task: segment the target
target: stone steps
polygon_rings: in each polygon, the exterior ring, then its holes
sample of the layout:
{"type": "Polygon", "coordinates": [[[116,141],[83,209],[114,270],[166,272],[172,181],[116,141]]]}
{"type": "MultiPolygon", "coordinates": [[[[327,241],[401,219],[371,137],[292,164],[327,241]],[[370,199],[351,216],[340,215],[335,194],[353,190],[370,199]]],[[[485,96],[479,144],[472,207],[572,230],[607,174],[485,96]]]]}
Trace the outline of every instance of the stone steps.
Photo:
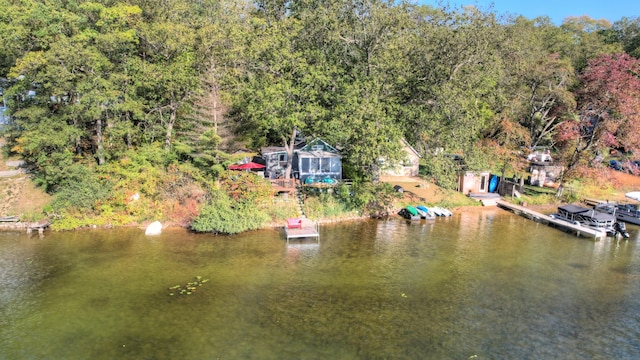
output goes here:
{"type": "Polygon", "coordinates": [[[496,199],[481,199],[480,202],[481,202],[483,206],[497,206],[497,202],[496,199]]]}
{"type": "Polygon", "coordinates": [[[298,212],[300,218],[306,218],[306,216],[304,212],[304,200],[303,195],[301,191],[301,187],[298,185],[296,185],[294,195],[297,206],[298,212]]]}

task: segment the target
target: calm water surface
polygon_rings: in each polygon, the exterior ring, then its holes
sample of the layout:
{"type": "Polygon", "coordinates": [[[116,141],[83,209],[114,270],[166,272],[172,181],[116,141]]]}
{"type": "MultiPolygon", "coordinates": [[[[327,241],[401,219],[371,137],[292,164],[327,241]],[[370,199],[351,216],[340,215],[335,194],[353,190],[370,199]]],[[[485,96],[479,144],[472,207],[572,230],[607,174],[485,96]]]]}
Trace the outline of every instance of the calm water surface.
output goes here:
{"type": "Polygon", "coordinates": [[[44,238],[13,232],[0,232],[0,359],[470,359],[635,359],[640,357],[640,228],[629,226],[631,237],[628,241],[609,238],[598,242],[573,236],[501,210],[489,210],[409,225],[403,220],[371,221],[322,226],[319,246],[310,241],[287,246],[280,231],[269,230],[228,237],[190,234],[184,231],[166,231],[160,236],[147,238],[139,228],[46,234],[44,238]],[[191,295],[169,295],[168,287],[193,281],[197,275],[211,280],[191,295]]]}

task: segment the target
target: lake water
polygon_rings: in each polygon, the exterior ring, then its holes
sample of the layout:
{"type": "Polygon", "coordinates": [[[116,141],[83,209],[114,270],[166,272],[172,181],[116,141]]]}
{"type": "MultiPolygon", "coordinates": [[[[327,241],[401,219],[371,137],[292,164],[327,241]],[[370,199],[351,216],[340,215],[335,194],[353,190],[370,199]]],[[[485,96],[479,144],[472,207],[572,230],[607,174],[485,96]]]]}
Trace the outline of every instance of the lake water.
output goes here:
{"type": "Polygon", "coordinates": [[[127,229],[48,233],[42,238],[17,232],[0,232],[0,359],[463,359],[636,359],[640,357],[640,227],[629,226],[630,240],[591,240],[570,235],[497,208],[412,224],[402,220],[366,221],[322,226],[319,245],[311,241],[287,245],[280,230],[265,230],[234,236],[197,235],[180,230],[166,231],[155,237],[145,237],[141,229],[127,229]],[[194,282],[199,275],[205,282],[189,295],[171,294],[170,287],[194,282]]]}

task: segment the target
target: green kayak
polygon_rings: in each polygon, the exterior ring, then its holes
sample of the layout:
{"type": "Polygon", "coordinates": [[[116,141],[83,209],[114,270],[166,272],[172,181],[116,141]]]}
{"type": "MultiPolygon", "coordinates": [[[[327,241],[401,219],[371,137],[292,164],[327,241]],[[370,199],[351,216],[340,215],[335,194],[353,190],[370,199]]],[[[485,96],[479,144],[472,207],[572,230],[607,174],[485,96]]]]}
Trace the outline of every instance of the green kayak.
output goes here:
{"type": "Polygon", "coordinates": [[[418,211],[415,207],[411,206],[407,206],[406,208],[412,216],[418,216],[418,211]]]}

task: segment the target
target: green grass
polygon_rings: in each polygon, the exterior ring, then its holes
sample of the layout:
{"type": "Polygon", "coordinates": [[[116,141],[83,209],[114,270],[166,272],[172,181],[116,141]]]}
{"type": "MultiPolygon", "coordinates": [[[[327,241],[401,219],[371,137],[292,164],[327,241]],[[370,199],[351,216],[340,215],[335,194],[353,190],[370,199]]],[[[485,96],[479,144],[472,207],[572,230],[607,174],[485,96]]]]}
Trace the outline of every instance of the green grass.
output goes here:
{"type": "Polygon", "coordinates": [[[294,197],[292,196],[285,198],[281,196],[273,197],[273,201],[263,205],[262,207],[264,212],[270,217],[273,222],[281,222],[289,218],[298,217],[298,209],[296,201],[294,197]]]}
{"type": "Polygon", "coordinates": [[[331,196],[310,196],[305,199],[305,210],[306,216],[312,219],[337,219],[358,216],[358,212],[348,209],[347,205],[343,203],[331,196]]]}

